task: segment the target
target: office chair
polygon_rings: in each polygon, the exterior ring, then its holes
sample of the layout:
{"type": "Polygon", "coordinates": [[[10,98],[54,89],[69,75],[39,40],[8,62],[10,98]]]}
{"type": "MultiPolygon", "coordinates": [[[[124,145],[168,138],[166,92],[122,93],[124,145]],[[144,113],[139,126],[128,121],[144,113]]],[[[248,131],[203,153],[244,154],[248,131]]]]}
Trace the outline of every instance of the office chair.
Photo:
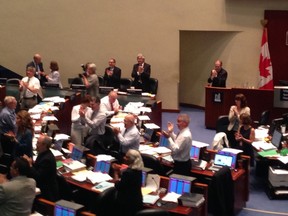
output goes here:
{"type": "Polygon", "coordinates": [[[11,79],[7,79],[6,84],[7,85],[18,85],[19,86],[21,80],[17,78],[9,78],[11,79]]]}
{"type": "Polygon", "coordinates": [[[169,216],[170,214],[170,213],[162,209],[155,208],[151,209],[153,208],[149,209],[145,209],[141,210],[138,212],[137,212],[135,216],[169,216]]]}
{"type": "Polygon", "coordinates": [[[73,81],[72,79],[70,87],[72,88],[72,84],[83,84],[83,82],[82,78],[78,77],[74,78],[73,77],[73,81]]]}
{"type": "Polygon", "coordinates": [[[220,133],[216,133],[216,135],[215,135],[213,140],[212,145],[213,150],[218,150],[216,151],[222,150],[222,149],[227,147],[228,149],[229,145],[229,141],[228,141],[226,133],[222,132],[218,132],[220,133]]]}
{"type": "Polygon", "coordinates": [[[266,110],[261,113],[261,117],[260,117],[259,121],[254,121],[254,123],[257,127],[263,125],[268,125],[270,115],[270,111],[268,110],[266,110]]]}
{"type": "Polygon", "coordinates": [[[99,86],[104,86],[104,77],[101,75],[97,75],[99,82],[99,86]]]}
{"type": "Polygon", "coordinates": [[[120,86],[119,90],[121,91],[125,91],[126,93],[127,89],[131,88],[132,84],[132,79],[128,78],[121,78],[120,81],[120,86]]]}
{"type": "Polygon", "coordinates": [[[148,91],[152,94],[156,94],[155,95],[157,94],[158,86],[158,80],[155,78],[151,78],[150,76],[149,81],[149,87],[150,91],[148,91]]]}
{"type": "Polygon", "coordinates": [[[225,132],[226,134],[229,123],[229,120],[228,115],[222,115],[218,117],[216,124],[216,133],[223,132],[225,132]]]}
{"type": "Polygon", "coordinates": [[[105,125],[105,132],[103,136],[103,141],[102,139],[104,146],[105,146],[108,153],[112,151],[118,151],[120,147],[120,145],[118,141],[117,137],[116,137],[112,127],[109,125],[105,125]]]}
{"type": "Polygon", "coordinates": [[[95,209],[92,211],[98,216],[100,216],[117,215],[117,211],[116,204],[117,191],[115,187],[111,187],[98,194],[95,206],[95,209]]]}
{"type": "Polygon", "coordinates": [[[154,170],[152,171],[156,174],[163,176],[168,176],[171,172],[172,174],[172,169],[165,169],[165,168],[157,158],[151,155],[145,154],[141,154],[144,165],[144,167],[150,168],[154,170]]]}

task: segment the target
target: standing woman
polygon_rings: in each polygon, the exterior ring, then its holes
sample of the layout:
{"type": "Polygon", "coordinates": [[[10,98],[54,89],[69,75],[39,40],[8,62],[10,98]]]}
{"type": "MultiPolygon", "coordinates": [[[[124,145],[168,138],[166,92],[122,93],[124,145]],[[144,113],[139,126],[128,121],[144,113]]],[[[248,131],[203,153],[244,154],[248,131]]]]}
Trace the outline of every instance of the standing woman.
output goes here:
{"type": "Polygon", "coordinates": [[[240,115],[240,120],[241,126],[235,136],[236,141],[238,141],[238,146],[236,147],[242,150],[243,150],[243,154],[249,156],[250,156],[250,165],[253,166],[254,166],[254,153],[252,143],[254,142],[255,138],[255,129],[251,126],[252,122],[252,120],[249,114],[245,113],[244,113],[240,115]]]}
{"type": "Polygon", "coordinates": [[[119,211],[121,216],[134,216],[138,211],[142,209],[143,204],[143,200],[141,190],[142,174],[142,170],[144,166],[141,155],[140,155],[139,151],[133,149],[129,149],[124,158],[128,166],[128,168],[122,172],[121,179],[120,178],[120,169],[117,169],[114,165],[115,173],[114,180],[116,180],[115,186],[117,190],[117,202],[119,211]]]}
{"type": "Polygon", "coordinates": [[[18,157],[23,156],[24,154],[30,157],[34,156],[33,155],[33,151],[32,142],[34,134],[34,125],[31,117],[29,113],[25,110],[22,110],[18,112],[16,116],[16,120],[17,130],[15,138],[16,145],[15,146],[15,156],[18,157]]]}
{"type": "Polygon", "coordinates": [[[60,79],[59,67],[57,62],[55,61],[51,61],[50,63],[50,67],[51,73],[47,75],[46,74],[46,78],[48,82],[48,83],[52,83],[59,84],[59,86],[62,90],[63,87],[60,79]]]}
{"type": "Polygon", "coordinates": [[[247,102],[246,97],[242,94],[237,94],[235,97],[235,105],[233,105],[230,107],[229,116],[229,120],[228,131],[227,136],[231,147],[234,148],[237,144],[237,142],[234,135],[238,130],[240,125],[240,115],[244,113],[250,115],[250,108],[247,106],[247,102]]]}

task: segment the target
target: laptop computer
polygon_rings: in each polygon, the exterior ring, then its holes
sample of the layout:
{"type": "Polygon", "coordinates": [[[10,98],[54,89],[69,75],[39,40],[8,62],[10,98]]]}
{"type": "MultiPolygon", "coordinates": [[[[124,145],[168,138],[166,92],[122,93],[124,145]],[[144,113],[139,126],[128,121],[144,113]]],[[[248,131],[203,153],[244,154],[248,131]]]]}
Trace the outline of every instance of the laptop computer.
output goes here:
{"type": "Polygon", "coordinates": [[[207,169],[212,171],[216,171],[220,170],[223,166],[229,166],[227,167],[231,168],[233,160],[233,156],[224,154],[220,154],[219,153],[215,154],[214,160],[214,164],[207,169]]]}
{"type": "Polygon", "coordinates": [[[276,130],[274,130],[271,142],[276,148],[280,148],[281,147],[280,143],[281,145],[282,137],[282,133],[280,131],[276,130]]]}
{"type": "Polygon", "coordinates": [[[220,154],[230,156],[232,157],[232,162],[230,167],[231,169],[235,169],[237,165],[237,154],[231,153],[233,152],[219,151],[218,154],[220,154]]]}

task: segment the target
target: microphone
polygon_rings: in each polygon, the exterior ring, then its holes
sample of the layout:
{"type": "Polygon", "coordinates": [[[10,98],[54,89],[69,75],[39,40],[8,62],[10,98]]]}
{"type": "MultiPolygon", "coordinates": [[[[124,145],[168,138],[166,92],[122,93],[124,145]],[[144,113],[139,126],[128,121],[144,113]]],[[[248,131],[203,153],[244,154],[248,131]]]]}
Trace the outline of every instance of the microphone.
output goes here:
{"type": "Polygon", "coordinates": [[[159,186],[155,178],[154,177],[153,175],[151,178],[155,184],[157,189],[156,190],[155,192],[159,195],[160,189],[159,191],[159,186]]]}

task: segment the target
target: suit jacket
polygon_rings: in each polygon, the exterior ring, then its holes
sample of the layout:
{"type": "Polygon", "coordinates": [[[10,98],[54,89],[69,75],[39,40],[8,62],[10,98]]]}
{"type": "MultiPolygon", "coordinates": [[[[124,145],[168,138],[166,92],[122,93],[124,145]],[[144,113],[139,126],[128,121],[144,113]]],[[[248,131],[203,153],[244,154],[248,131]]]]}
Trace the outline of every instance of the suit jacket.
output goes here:
{"type": "Polygon", "coordinates": [[[36,183],[34,179],[28,178],[25,176],[18,176],[11,179],[11,180],[0,185],[0,211],[1,216],[29,216],[31,212],[32,206],[36,193],[35,194],[36,183]]]}
{"type": "Polygon", "coordinates": [[[37,183],[37,187],[39,187],[41,191],[41,196],[46,199],[51,201],[55,201],[58,200],[58,187],[57,178],[56,161],[54,156],[50,150],[46,150],[48,151],[43,152],[38,155],[36,160],[31,169],[31,177],[35,179],[37,183]]]}
{"type": "Polygon", "coordinates": [[[136,64],[134,64],[133,69],[131,75],[133,79],[134,77],[133,86],[136,88],[142,89],[145,92],[150,92],[150,86],[149,82],[151,71],[151,66],[149,64],[145,63],[144,64],[144,71],[139,76],[137,73],[139,65],[138,63],[136,64]]]}
{"type": "Polygon", "coordinates": [[[226,70],[222,68],[217,75],[217,78],[216,76],[213,80],[209,77],[208,79],[208,83],[212,83],[212,87],[226,87],[226,82],[228,75],[227,71],[226,70]]]}
{"type": "MultiPolygon", "coordinates": [[[[47,82],[47,80],[45,76],[38,74],[38,72],[34,61],[29,62],[26,66],[26,71],[28,67],[32,66],[36,68],[36,71],[34,76],[39,79],[41,87],[42,86],[47,82]]],[[[43,64],[42,62],[38,64],[39,70],[42,72],[44,72],[43,64]]]]}
{"type": "Polygon", "coordinates": [[[112,76],[108,76],[106,73],[106,71],[110,69],[110,67],[108,67],[105,69],[104,76],[104,86],[112,87],[117,88],[121,87],[120,86],[121,73],[121,69],[117,67],[114,67],[112,76]]]}
{"type": "Polygon", "coordinates": [[[143,204],[142,199],[141,187],[142,181],[142,171],[129,168],[127,168],[122,174],[121,179],[119,182],[115,183],[115,186],[118,192],[117,195],[117,199],[118,207],[120,211],[119,215],[124,216],[130,216],[135,215],[135,213],[141,209],[143,204]]]}

